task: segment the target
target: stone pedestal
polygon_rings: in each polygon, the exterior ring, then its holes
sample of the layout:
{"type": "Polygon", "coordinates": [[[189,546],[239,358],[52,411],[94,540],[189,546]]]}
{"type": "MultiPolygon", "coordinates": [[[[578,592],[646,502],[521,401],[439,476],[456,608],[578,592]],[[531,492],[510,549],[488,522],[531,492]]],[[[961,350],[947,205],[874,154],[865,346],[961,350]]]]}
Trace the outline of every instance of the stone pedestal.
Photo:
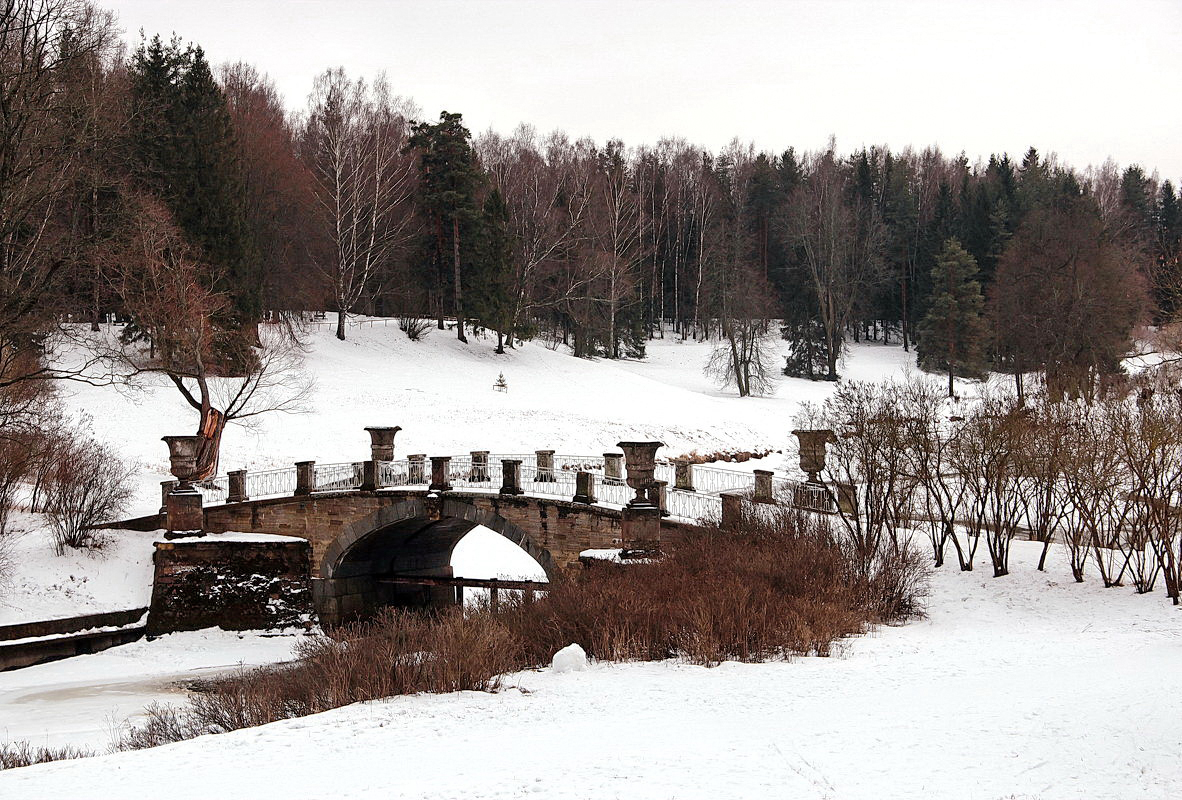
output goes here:
{"type": "Polygon", "coordinates": [[[408,456],[408,483],[411,485],[417,485],[427,483],[426,467],[425,463],[427,458],[425,454],[414,454],[408,456]]]}
{"type": "Polygon", "coordinates": [[[431,457],[431,483],[429,487],[429,491],[449,491],[453,488],[450,482],[450,456],[441,456],[439,457],[431,457]]]}
{"type": "Polygon", "coordinates": [[[471,463],[469,474],[469,481],[476,483],[490,482],[491,478],[489,471],[489,451],[470,451],[471,463]]]}
{"type": "Polygon", "coordinates": [[[774,502],[773,487],[773,472],[766,470],[754,470],[755,481],[753,499],[756,502],[769,504],[774,502]]]}
{"type": "Polygon", "coordinates": [[[688,459],[679,459],[675,461],[675,489],[686,491],[694,491],[693,476],[693,466],[688,459]]]}
{"type": "Polygon", "coordinates": [[[610,485],[620,485],[624,483],[623,476],[623,454],[619,453],[604,453],[604,482],[610,485]]]}
{"type": "Polygon", "coordinates": [[[392,461],[394,457],[394,441],[396,434],[402,429],[396,425],[391,427],[366,427],[365,429],[371,436],[371,459],[375,461],[392,461]]]}
{"type": "Polygon", "coordinates": [[[539,450],[534,452],[536,453],[536,469],[535,482],[554,482],[556,479],[554,469],[554,450],[539,450]]]}
{"type": "Polygon", "coordinates": [[[595,488],[594,483],[594,474],[587,471],[580,471],[576,473],[576,492],[573,498],[573,502],[579,503],[592,504],[596,502],[595,488]]]}
{"type": "Polygon", "coordinates": [[[500,489],[500,494],[507,495],[517,495],[522,494],[521,479],[521,468],[522,464],[521,460],[514,459],[502,460],[502,485],[500,489]]]}
{"type": "Polygon", "coordinates": [[[166,502],[167,529],[171,533],[199,533],[204,529],[203,502],[201,494],[194,488],[175,490],[168,495],[166,502]]]}
{"type": "Polygon", "coordinates": [[[659,548],[661,536],[660,522],[661,518],[660,509],[654,506],[648,507],[641,507],[637,506],[625,508],[622,512],[621,521],[621,539],[625,548],[653,549],[659,548]]]}
{"type": "Polygon", "coordinates": [[[738,526],[742,520],[743,516],[743,498],[740,494],[734,493],[721,493],[722,504],[721,517],[721,526],[725,529],[732,529],[738,526]]]}
{"type": "Polygon", "coordinates": [[[364,491],[375,491],[382,488],[380,462],[381,461],[372,459],[362,462],[362,479],[360,489],[364,491]]]}
{"type": "Polygon", "coordinates": [[[666,481],[653,480],[650,485],[647,492],[649,502],[660,510],[662,516],[668,516],[667,490],[668,482],[666,481]]]}
{"type": "Polygon", "coordinates": [[[249,499],[246,492],[246,482],[247,470],[234,470],[228,472],[228,492],[226,502],[231,503],[244,502],[249,499]]]}
{"type": "Polygon", "coordinates": [[[315,487],[315,461],[303,461],[295,463],[296,471],[296,485],[294,495],[308,495],[312,493],[315,487]]]}

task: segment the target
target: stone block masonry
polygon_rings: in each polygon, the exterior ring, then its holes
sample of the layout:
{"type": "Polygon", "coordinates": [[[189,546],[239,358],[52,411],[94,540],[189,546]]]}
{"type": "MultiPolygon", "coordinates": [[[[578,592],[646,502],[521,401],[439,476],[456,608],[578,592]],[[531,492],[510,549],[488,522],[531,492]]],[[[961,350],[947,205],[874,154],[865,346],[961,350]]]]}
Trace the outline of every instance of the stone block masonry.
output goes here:
{"type": "Polygon", "coordinates": [[[310,620],[313,610],[310,581],[311,545],[301,539],[223,539],[209,538],[157,542],[154,557],[154,585],[147,626],[148,635],[218,626],[229,631],[299,626],[310,620]]]}

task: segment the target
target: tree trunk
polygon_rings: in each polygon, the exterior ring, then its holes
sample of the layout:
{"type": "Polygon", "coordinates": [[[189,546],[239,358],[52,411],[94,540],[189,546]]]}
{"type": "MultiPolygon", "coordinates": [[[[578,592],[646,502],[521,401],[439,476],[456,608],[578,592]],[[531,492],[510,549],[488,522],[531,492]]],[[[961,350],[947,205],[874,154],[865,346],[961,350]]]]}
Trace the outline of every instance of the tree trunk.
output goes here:
{"type": "Polygon", "coordinates": [[[216,475],[219,461],[220,449],[220,441],[226,422],[224,414],[211,406],[203,410],[197,434],[201,439],[198,450],[197,473],[194,480],[205,480],[216,475]]]}
{"type": "Polygon", "coordinates": [[[345,325],[346,313],[338,304],[338,317],[336,331],[336,337],[340,340],[345,340],[345,325]]]}
{"type": "Polygon", "coordinates": [[[453,235],[454,296],[455,311],[457,320],[457,337],[459,341],[467,343],[465,332],[462,298],[461,271],[460,266],[460,238],[458,218],[453,217],[452,223],[453,235]]]}

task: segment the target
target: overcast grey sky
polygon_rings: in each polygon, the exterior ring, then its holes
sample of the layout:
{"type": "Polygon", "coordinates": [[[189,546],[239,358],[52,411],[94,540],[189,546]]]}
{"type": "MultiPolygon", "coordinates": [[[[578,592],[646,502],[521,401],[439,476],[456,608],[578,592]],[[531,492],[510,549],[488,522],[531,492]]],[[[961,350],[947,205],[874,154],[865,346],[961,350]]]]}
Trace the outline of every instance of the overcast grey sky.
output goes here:
{"type": "Polygon", "coordinates": [[[1019,157],[1030,144],[1082,168],[1111,156],[1122,166],[1136,162],[1178,182],[1182,169],[1182,0],[967,2],[959,0],[786,0],[782,2],[670,2],[602,0],[435,0],[431,2],[350,0],[97,0],[117,13],[131,43],[139,33],[175,33],[204,47],[211,61],[247,60],[272,77],[292,108],[303,108],[315,74],[338,64],[357,76],[385,71],[395,92],[413,97],[427,117],[458,110],[474,133],[490,127],[506,133],[524,120],[544,132],[560,126],[573,136],[619,137],[632,146],[675,134],[715,151],[735,136],[761,149],[817,149],[835,134],[840,152],[882,142],[894,148],[937,144],[948,154],[965,151],[971,160],[1002,150],[1019,157]]]}

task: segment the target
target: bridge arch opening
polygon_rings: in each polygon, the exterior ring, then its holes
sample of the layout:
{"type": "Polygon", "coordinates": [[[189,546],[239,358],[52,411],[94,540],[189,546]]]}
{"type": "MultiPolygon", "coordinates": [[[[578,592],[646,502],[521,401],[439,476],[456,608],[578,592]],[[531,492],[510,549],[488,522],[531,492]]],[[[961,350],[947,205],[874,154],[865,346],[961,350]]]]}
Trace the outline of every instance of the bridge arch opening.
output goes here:
{"type": "Polygon", "coordinates": [[[453,577],[452,558],[456,546],[478,526],[488,529],[527,553],[552,578],[558,570],[549,552],[535,545],[524,531],[495,514],[464,503],[448,502],[439,514],[429,514],[420,501],[411,500],[384,509],[346,527],[327,549],[321,561],[320,576],[314,583],[316,606],[323,623],[330,625],[366,617],[387,606],[420,607],[448,603],[454,596],[454,589],[443,586],[426,586],[397,582],[396,578],[431,577],[453,577]]]}

